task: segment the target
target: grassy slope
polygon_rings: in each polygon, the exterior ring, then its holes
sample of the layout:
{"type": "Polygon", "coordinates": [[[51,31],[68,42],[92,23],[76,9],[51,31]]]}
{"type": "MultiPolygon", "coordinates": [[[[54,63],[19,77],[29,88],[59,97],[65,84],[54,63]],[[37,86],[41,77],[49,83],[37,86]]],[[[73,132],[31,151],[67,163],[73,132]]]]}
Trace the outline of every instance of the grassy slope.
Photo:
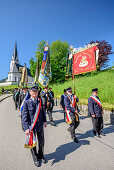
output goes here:
{"type": "MultiPolygon", "coordinates": [[[[11,89],[18,88],[18,85],[10,85],[8,86],[4,86],[2,87],[6,90],[11,89]]],[[[2,86],[0,86],[0,94],[1,96],[1,92],[2,86]]]]}
{"type": "MultiPolygon", "coordinates": [[[[99,89],[99,96],[103,105],[103,107],[107,109],[111,109],[114,108],[114,70],[108,70],[106,71],[100,72],[96,75],[91,76],[87,77],[87,76],[76,78],[75,77],[75,81],[76,93],[77,95],[80,99],[80,103],[85,104],[89,103],[88,102],[88,98],[91,94],[91,89],[98,87],[99,89]]],[[[54,94],[55,92],[55,97],[60,98],[61,94],[63,94],[63,90],[68,87],[73,87],[72,79],[68,81],[64,82],[66,83],[55,84],[51,87],[53,87],[54,94]]],[[[10,85],[12,86],[7,86],[3,88],[5,89],[13,89],[18,86],[14,85],[10,85]]],[[[0,95],[1,93],[1,88],[3,87],[0,87],[0,95]]]]}
{"type": "MultiPolygon", "coordinates": [[[[95,88],[99,88],[99,96],[101,100],[103,107],[107,109],[111,109],[114,108],[114,70],[106,70],[108,71],[104,71],[100,72],[96,75],[91,76],[87,77],[87,76],[76,78],[75,77],[75,81],[76,93],[77,95],[80,99],[80,103],[85,104],[89,103],[88,102],[88,98],[91,94],[91,89],[95,88]]],[[[63,94],[63,90],[68,87],[73,87],[72,79],[62,84],[59,84],[53,85],[53,90],[55,93],[55,97],[60,98],[61,94],[63,94]]]]}

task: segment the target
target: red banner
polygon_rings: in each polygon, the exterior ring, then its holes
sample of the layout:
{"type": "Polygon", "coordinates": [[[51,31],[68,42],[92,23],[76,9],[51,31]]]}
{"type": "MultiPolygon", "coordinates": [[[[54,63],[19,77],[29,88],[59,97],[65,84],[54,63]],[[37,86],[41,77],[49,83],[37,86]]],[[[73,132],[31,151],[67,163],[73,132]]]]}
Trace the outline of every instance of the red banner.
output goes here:
{"type": "Polygon", "coordinates": [[[98,49],[97,46],[93,46],[95,47],[92,47],[86,50],[80,52],[73,55],[73,67],[74,75],[75,75],[88,72],[96,70],[95,55],[95,51],[98,49]]]}

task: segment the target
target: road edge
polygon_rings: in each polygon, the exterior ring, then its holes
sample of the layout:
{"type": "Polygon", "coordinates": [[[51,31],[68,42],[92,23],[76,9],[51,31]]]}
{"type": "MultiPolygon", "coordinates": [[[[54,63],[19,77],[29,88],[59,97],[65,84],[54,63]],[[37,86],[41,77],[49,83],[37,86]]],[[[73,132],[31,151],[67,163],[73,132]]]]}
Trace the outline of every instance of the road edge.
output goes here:
{"type": "Polygon", "coordinates": [[[0,99],[0,103],[1,102],[7,98],[13,96],[13,94],[8,94],[10,95],[3,97],[5,98],[0,99]]]}

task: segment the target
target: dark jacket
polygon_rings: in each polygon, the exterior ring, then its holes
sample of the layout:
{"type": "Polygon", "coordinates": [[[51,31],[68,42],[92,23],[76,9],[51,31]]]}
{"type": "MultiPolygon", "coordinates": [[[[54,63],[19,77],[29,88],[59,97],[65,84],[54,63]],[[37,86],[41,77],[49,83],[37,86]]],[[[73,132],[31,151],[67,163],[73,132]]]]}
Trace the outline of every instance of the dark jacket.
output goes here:
{"type": "Polygon", "coordinates": [[[18,90],[15,94],[15,101],[18,102],[19,102],[19,100],[20,90],[18,90]]]}
{"type": "Polygon", "coordinates": [[[51,97],[49,93],[48,94],[48,100],[47,98],[47,94],[43,91],[41,92],[41,96],[43,107],[44,105],[47,109],[47,101],[51,103],[51,97]]]}
{"type": "Polygon", "coordinates": [[[62,106],[65,111],[65,106],[64,99],[65,95],[61,95],[60,105],[62,106]]]}
{"type": "MultiPolygon", "coordinates": [[[[76,109],[76,108],[71,107],[71,103],[69,97],[66,95],[64,98],[64,100],[65,106],[67,110],[71,111],[70,115],[71,114],[74,113],[76,109]]],[[[80,101],[79,100],[79,98],[76,98],[76,102],[80,101]]],[[[77,108],[78,112],[80,112],[79,108],[78,110],[78,105],[77,108]]]]}
{"type": "MultiPolygon", "coordinates": [[[[90,97],[89,96],[88,103],[88,108],[90,115],[95,114],[96,117],[102,117],[102,112],[101,114],[102,110],[103,112],[102,107],[99,106],[95,100],[90,97]]],[[[97,97],[99,100],[98,96],[97,97]]]]}
{"type": "Polygon", "coordinates": [[[49,91],[49,95],[50,93],[52,100],[54,97],[54,92],[53,91],[49,91]]]}
{"type": "MultiPolygon", "coordinates": [[[[30,97],[28,100],[24,102],[23,110],[22,115],[22,121],[23,127],[25,131],[30,128],[28,127],[33,123],[33,119],[35,114],[36,109],[38,105],[39,101],[37,99],[37,102],[33,101],[30,97]]],[[[46,118],[45,112],[44,111],[42,107],[41,108],[40,113],[36,124],[33,130],[35,132],[42,131],[43,127],[43,123],[47,121],[46,118]]]]}
{"type": "Polygon", "coordinates": [[[21,104],[26,95],[26,93],[23,93],[21,90],[19,97],[19,109],[20,109],[21,104]]]}

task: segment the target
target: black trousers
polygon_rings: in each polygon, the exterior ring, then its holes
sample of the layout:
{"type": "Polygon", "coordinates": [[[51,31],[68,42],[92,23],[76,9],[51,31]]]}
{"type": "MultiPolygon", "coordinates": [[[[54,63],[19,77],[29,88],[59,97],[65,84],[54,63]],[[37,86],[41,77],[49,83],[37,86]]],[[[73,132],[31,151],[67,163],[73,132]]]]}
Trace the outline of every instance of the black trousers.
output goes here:
{"type": "Polygon", "coordinates": [[[80,122],[79,123],[79,118],[78,116],[78,121],[76,121],[76,118],[74,114],[72,115],[70,115],[72,120],[72,124],[71,122],[70,126],[71,138],[73,139],[75,136],[75,129],[79,126],[80,122]]]}
{"type": "Polygon", "coordinates": [[[50,104],[48,108],[47,107],[47,112],[49,119],[50,122],[53,121],[52,113],[52,109],[50,104]]]}
{"type": "Polygon", "coordinates": [[[50,122],[53,121],[52,113],[51,109],[51,105],[49,105],[49,106],[46,110],[46,106],[43,106],[43,110],[45,111],[45,114],[47,109],[47,112],[49,119],[50,122]]]}
{"type": "Polygon", "coordinates": [[[64,114],[64,120],[66,123],[66,112],[63,108],[64,114]]]}
{"type": "Polygon", "coordinates": [[[52,100],[51,103],[51,112],[52,112],[54,105],[54,100],[52,100]]]}
{"type": "Polygon", "coordinates": [[[36,147],[36,145],[32,150],[31,148],[31,152],[34,160],[34,157],[38,157],[36,158],[41,159],[44,157],[44,130],[40,131],[39,133],[39,130],[36,134],[38,141],[38,153],[36,147]]]}
{"type": "Polygon", "coordinates": [[[93,128],[93,132],[95,136],[97,132],[100,136],[100,134],[103,128],[103,117],[94,117],[96,118],[92,118],[93,128]]]}
{"type": "Polygon", "coordinates": [[[15,107],[17,110],[18,106],[18,101],[15,100],[15,107]]]}

